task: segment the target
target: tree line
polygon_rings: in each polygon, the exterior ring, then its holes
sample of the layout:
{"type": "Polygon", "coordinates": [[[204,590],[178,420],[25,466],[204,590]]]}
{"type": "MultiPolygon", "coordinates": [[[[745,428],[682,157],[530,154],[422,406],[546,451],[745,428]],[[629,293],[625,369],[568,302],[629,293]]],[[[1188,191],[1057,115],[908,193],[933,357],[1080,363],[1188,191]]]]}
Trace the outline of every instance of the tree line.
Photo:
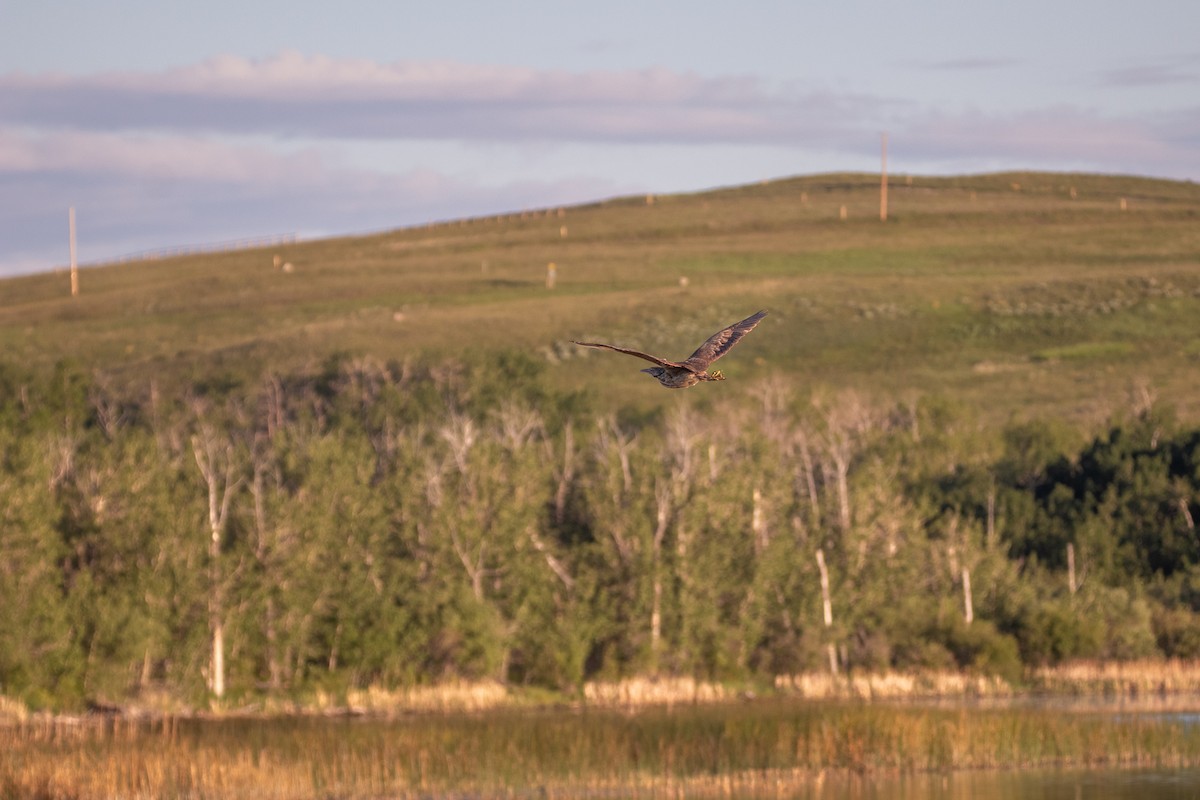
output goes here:
{"type": "Polygon", "coordinates": [[[117,391],[103,374],[64,363],[48,376],[0,365],[0,691],[37,707],[69,707],[157,688],[188,698],[487,678],[569,691],[588,680],[663,673],[737,682],[815,669],[960,668],[1019,678],[1024,667],[1070,659],[1200,655],[1200,538],[1200,430],[1177,424],[1169,410],[1148,402],[1084,437],[1052,420],[1021,421],[994,432],[948,401],[800,390],[769,380],[737,396],[671,395],[664,410],[598,408],[589,397],[548,390],[538,363],[517,353],[489,360],[387,363],[344,355],[315,368],[247,383],[230,377],[197,380],[181,394],[166,397],[153,385],[117,391]]]}

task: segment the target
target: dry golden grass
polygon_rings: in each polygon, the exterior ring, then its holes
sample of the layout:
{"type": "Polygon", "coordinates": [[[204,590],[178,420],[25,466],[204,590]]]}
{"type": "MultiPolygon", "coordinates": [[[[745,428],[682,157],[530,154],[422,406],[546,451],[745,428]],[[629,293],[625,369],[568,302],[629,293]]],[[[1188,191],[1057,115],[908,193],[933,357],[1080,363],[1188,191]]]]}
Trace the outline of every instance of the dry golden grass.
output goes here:
{"type": "Polygon", "coordinates": [[[306,718],[129,721],[37,718],[0,727],[0,798],[185,798],[208,797],[304,798],[495,797],[526,793],[547,796],[749,796],[813,792],[825,782],[869,775],[882,778],[962,771],[1079,767],[1150,767],[1172,769],[1200,765],[1200,730],[1183,720],[1157,714],[1062,713],[1059,707],[1034,704],[1013,708],[899,703],[821,702],[775,699],[648,708],[634,714],[622,709],[447,713],[353,720],[306,718]]]}
{"type": "Polygon", "coordinates": [[[511,703],[511,696],[505,686],[495,681],[478,682],[458,682],[396,690],[373,688],[351,691],[346,698],[351,708],[369,713],[483,711],[502,707],[511,703]]]}
{"type": "Polygon", "coordinates": [[[1200,661],[1168,660],[1145,660],[1120,662],[1080,661],[1035,670],[1031,677],[1031,683],[1038,691],[1055,694],[1096,696],[1112,696],[1130,699],[1175,696],[1195,696],[1200,705],[1200,661]]]}
{"type": "MultiPolygon", "coordinates": [[[[1118,662],[1081,661],[1033,669],[1022,685],[1014,685],[997,676],[948,671],[896,672],[856,672],[834,676],[824,671],[777,676],[772,689],[781,695],[812,700],[874,700],[984,698],[1001,700],[1032,695],[1066,698],[1116,698],[1162,708],[1162,698],[1170,698],[1169,708],[1200,707],[1200,661],[1146,660],[1118,662]]],[[[207,710],[206,716],[298,715],[303,716],[438,714],[571,704],[597,708],[642,708],[721,703],[749,695],[737,688],[687,677],[643,676],[612,682],[587,682],[578,697],[547,693],[536,696],[513,690],[496,681],[457,681],[430,686],[354,689],[340,695],[319,691],[302,699],[268,699],[252,705],[217,706],[207,710]]],[[[191,715],[196,712],[171,696],[144,695],[122,711],[128,719],[154,719],[191,715]]],[[[33,713],[18,700],[0,695],[0,723],[20,723],[53,717],[33,713]]]]}
{"type": "Polygon", "coordinates": [[[29,715],[29,710],[24,704],[17,700],[0,695],[0,722],[7,721],[24,721],[28,719],[29,715]]]}
{"type": "Polygon", "coordinates": [[[639,707],[661,705],[668,706],[684,703],[703,703],[727,700],[737,695],[734,691],[715,683],[698,681],[689,677],[666,677],[660,678],[638,677],[615,682],[590,682],[584,685],[584,699],[587,705],[603,707],[639,707]]]}
{"type": "Polygon", "coordinates": [[[916,673],[886,672],[878,673],[857,673],[849,675],[835,676],[825,673],[809,673],[776,677],[775,687],[778,691],[808,699],[828,700],[832,699],[883,700],[928,697],[1008,697],[1015,694],[1015,690],[1008,682],[996,676],[970,675],[958,672],[939,671],[916,673]]]}
{"type": "Polygon", "coordinates": [[[1028,673],[1023,685],[1014,685],[997,676],[973,675],[957,672],[880,672],[833,676],[823,671],[776,677],[775,690],[781,693],[814,700],[841,700],[954,699],[959,698],[1003,700],[1033,697],[1083,701],[1080,707],[1093,708],[1108,701],[1118,701],[1126,708],[1181,711],[1200,708],[1200,661],[1146,659],[1135,661],[1081,661],[1037,668],[1028,673]]]}
{"type": "MultiPolygon", "coordinates": [[[[528,705],[501,683],[489,680],[480,682],[455,681],[429,686],[390,688],[375,686],[338,693],[319,690],[302,697],[266,697],[262,701],[248,704],[235,702],[212,704],[203,715],[218,718],[268,716],[367,716],[384,717],[408,714],[427,714],[477,712],[528,705]]],[[[148,717],[177,715],[190,716],[193,712],[176,708],[160,714],[149,713],[140,705],[132,710],[131,716],[148,717]]]]}

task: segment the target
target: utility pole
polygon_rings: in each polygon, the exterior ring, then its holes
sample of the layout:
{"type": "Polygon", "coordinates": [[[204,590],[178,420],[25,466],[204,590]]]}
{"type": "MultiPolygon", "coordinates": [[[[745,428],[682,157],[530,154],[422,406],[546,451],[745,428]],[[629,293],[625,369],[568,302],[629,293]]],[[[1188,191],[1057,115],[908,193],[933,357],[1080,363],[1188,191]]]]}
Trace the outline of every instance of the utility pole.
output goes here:
{"type": "Polygon", "coordinates": [[[78,295],[78,277],[76,253],[76,236],[75,209],[73,206],[69,208],[69,241],[70,263],[70,274],[71,294],[73,297],[78,295]]]}
{"type": "Polygon", "coordinates": [[[881,221],[887,221],[887,216],[888,197],[887,194],[888,187],[887,164],[887,133],[883,132],[881,136],[881,178],[880,201],[880,217],[881,221]]]}

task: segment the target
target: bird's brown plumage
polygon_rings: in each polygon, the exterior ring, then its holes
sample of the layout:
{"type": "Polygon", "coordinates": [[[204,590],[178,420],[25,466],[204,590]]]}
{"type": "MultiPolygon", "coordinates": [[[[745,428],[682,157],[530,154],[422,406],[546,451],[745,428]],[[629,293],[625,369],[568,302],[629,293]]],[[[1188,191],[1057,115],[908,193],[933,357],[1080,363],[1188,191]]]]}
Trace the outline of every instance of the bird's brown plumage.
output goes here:
{"type": "Polygon", "coordinates": [[[662,385],[671,388],[687,388],[703,381],[725,380],[721,371],[708,372],[708,367],[726,353],[757,325],[766,315],[767,311],[761,311],[712,335],[689,357],[681,362],[667,360],[639,351],[602,343],[572,341],[576,344],[589,347],[607,349],[641,358],[659,366],[642,370],[659,380],[662,385]]]}

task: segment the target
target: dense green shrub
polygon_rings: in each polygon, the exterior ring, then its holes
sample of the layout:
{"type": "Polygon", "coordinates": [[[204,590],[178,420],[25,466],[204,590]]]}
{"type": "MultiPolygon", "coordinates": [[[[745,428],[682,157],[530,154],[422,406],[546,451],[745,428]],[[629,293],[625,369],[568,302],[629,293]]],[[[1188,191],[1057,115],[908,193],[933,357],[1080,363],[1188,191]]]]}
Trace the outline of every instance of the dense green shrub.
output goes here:
{"type": "Polygon", "coordinates": [[[311,373],[265,376],[259,385],[211,380],[176,399],[111,395],[102,381],[67,363],[44,379],[0,366],[0,548],[0,690],[39,705],[71,705],[157,686],[191,697],[214,689],[214,645],[223,649],[228,692],[278,691],[487,678],[569,690],[590,679],[660,672],[736,681],[827,667],[830,647],[846,669],[956,668],[1017,679],[1023,667],[1077,659],[1200,655],[1199,591],[1200,437],[1157,411],[1115,422],[1084,445],[1053,424],[1018,423],[986,443],[975,425],[956,426],[945,403],[876,409],[857,396],[746,400],[649,414],[593,411],[586,400],[545,390],[537,362],[514,355],[499,362],[385,364],[339,356],[311,373]],[[826,621],[821,569],[826,571],[830,617],[826,621]],[[964,619],[969,585],[974,619],[964,619]]]}

